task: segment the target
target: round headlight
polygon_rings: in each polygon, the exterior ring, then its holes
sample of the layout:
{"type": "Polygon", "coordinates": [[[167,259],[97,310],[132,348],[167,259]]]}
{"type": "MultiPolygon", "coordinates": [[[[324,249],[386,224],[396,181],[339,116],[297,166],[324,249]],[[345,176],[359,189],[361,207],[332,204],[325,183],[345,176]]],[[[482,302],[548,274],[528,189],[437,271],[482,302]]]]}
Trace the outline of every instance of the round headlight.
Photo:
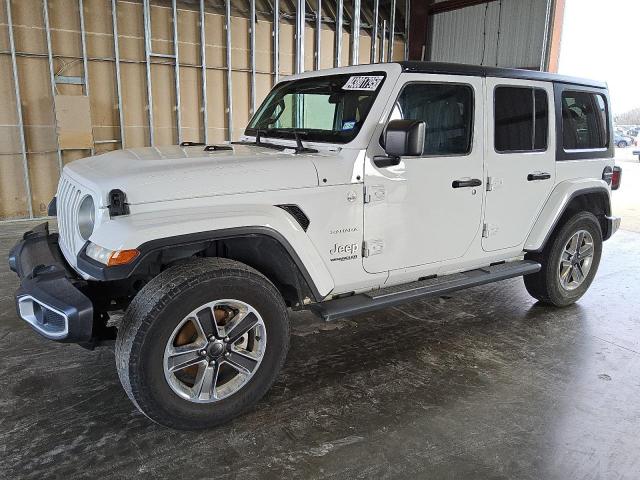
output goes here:
{"type": "Polygon", "coordinates": [[[85,196],[81,202],[78,211],[78,229],[81,236],[84,240],[88,240],[93,231],[95,223],[95,207],[94,202],[91,196],[85,196]]]}

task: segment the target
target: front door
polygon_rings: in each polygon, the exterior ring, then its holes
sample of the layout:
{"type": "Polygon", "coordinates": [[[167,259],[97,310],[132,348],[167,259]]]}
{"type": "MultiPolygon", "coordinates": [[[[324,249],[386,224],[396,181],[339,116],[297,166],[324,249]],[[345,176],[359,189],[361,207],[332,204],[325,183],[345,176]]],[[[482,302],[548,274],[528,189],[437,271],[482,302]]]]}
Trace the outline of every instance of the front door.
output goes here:
{"type": "Polygon", "coordinates": [[[483,190],[483,157],[482,138],[483,112],[483,79],[475,77],[440,75],[429,75],[426,82],[424,74],[403,74],[386,109],[385,120],[414,119],[424,121],[426,125],[426,136],[423,154],[419,157],[403,157],[396,166],[376,161],[375,156],[384,155],[384,150],[378,140],[382,135],[382,123],[367,152],[365,167],[364,251],[363,264],[366,271],[373,273],[399,269],[463,257],[480,231],[483,190]]]}
{"type": "Polygon", "coordinates": [[[487,78],[486,104],[490,106],[487,117],[485,165],[488,179],[482,245],[485,252],[516,247],[524,243],[533,223],[539,214],[555,183],[555,136],[549,133],[554,130],[555,118],[553,103],[553,87],[551,83],[495,78],[487,78]]]}

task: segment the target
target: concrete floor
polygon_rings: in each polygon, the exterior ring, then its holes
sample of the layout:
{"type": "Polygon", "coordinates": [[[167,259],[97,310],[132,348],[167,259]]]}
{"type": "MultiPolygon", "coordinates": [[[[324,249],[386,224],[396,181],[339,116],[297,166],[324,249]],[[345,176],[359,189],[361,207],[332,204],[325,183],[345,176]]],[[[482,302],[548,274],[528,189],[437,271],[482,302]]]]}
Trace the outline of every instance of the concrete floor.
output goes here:
{"type": "MultiPolygon", "coordinates": [[[[590,291],[577,305],[558,310],[534,304],[518,278],[433,300],[418,302],[330,324],[319,323],[307,314],[294,314],[291,349],[285,368],[274,387],[254,410],[222,428],[196,433],[175,432],[152,424],[134,408],[119,385],[111,347],[89,352],[76,346],[46,342],[16,317],[12,296],[18,280],[0,261],[0,478],[214,478],[219,479],[346,478],[637,479],[640,475],[640,374],[640,284],[639,280],[640,234],[621,231],[606,245],[600,270],[590,291]]],[[[2,259],[28,222],[0,225],[0,255],[2,259]]]]}

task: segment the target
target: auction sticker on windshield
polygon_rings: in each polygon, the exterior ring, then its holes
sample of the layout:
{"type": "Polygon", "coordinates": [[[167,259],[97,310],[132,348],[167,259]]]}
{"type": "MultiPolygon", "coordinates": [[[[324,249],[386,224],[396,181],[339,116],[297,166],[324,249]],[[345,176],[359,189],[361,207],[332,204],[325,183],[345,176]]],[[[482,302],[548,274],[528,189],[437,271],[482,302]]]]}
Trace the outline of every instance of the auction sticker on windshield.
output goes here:
{"type": "Polygon", "coordinates": [[[351,76],[343,87],[343,90],[356,90],[375,91],[380,84],[384,78],[383,76],[351,76]]]}

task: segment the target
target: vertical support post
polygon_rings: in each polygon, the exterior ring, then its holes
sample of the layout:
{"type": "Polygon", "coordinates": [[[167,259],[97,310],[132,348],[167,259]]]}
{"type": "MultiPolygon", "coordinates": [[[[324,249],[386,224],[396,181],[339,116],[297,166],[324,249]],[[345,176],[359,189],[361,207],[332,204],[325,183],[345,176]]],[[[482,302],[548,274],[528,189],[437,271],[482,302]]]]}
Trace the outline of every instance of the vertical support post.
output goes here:
{"type": "Polygon", "coordinates": [[[385,62],[386,58],[387,48],[387,40],[386,36],[387,32],[387,21],[385,18],[382,23],[382,28],[381,49],[381,62],[385,62]]]}
{"type": "Polygon", "coordinates": [[[335,28],[335,52],[334,67],[341,67],[342,45],[342,35],[343,25],[344,7],[343,0],[337,0],[337,6],[335,28]]]}
{"type": "Polygon", "coordinates": [[[117,0],[111,0],[112,16],[112,24],[114,44],[115,74],[116,72],[116,92],[118,103],[118,108],[120,128],[120,141],[122,149],[126,148],[125,143],[125,134],[124,117],[122,97],[121,72],[120,69],[119,41],[118,34],[117,9],[117,0]]]}
{"type": "Polygon", "coordinates": [[[250,0],[250,51],[251,83],[250,87],[251,101],[251,106],[250,115],[254,115],[256,108],[256,51],[255,53],[256,45],[256,5],[255,0],[250,0]]]}
{"type": "Polygon", "coordinates": [[[279,0],[274,0],[273,13],[273,58],[274,80],[274,84],[279,81],[279,25],[280,21],[279,0]]]}
{"type": "Polygon", "coordinates": [[[395,30],[396,5],[396,0],[391,0],[390,5],[390,12],[389,31],[388,48],[387,61],[391,62],[393,59],[394,42],[395,30]]]}
{"type": "Polygon", "coordinates": [[[200,0],[200,33],[201,55],[201,72],[202,94],[203,129],[203,139],[205,144],[208,144],[208,113],[207,90],[207,73],[206,50],[205,12],[204,0],[200,0]]]}
{"type": "Polygon", "coordinates": [[[296,17],[296,34],[295,69],[295,73],[300,73],[304,72],[304,40],[305,28],[306,4],[305,0],[297,0],[296,17]]]}
{"type": "Polygon", "coordinates": [[[176,100],[176,117],[177,139],[178,146],[182,141],[182,134],[181,129],[182,129],[181,106],[180,83],[179,45],[178,28],[178,17],[177,2],[176,0],[172,0],[173,35],[173,44],[175,60],[174,80],[176,100]]]}
{"type": "Polygon", "coordinates": [[[86,41],[85,23],[84,14],[84,9],[83,0],[78,0],[79,12],[80,23],[81,37],[81,46],[83,66],[83,94],[87,96],[89,95],[88,70],[88,63],[86,41]]]}
{"type": "Polygon", "coordinates": [[[228,136],[230,142],[233,138],[233,116],[232,73],[232,59],[231,48],[232,44],[231,33],[231,0],[225,0],[225,18],[226,40],[226,59],[227,81],[227,102],[228,136]]]}
{"type": "Polygon", "coordinates": [[[317,0],[316,21],[315,41],[316,45],[315,60],[315,70],[321,70],[321,40],[322,18],[322,0],[317,0]]]}
{"type": "Polygon", "coordinates": [[[27,155],[22,110],[19,77],[17,66],[16,53],[11,8],[11,0],[5,0],[8,27],[8,31],[12,66],[13,80],[16,99],[16,113],[18,122],[21,151],[25,188],[29,218],[34,218],[31,188],[29,176],[27,155]]]}
{"type": "Polygon", "coordinates": [[[149,0],[143,0],[143,12],[144,34],[144,48],[146,72],[147,94],[148,115],[149,135],[150,146],[155,146],[154,130],[153,103],[151,77],[151,64],[150,60],[151,50],[151,36],[150,9],[149,0]]]}
{"type": "MultiPolygon", "coordinates": [[[[81,37],[81,45],[83,65],[83,94],[88,97],[89,95],[89,83],[88,62],[87,53],[86,38],[86,34],[84,12],[84,0],[78,0],[79,12],[80,25],[81,37]]],[[[95,152],[94,147],[90,149],[92,156],[95,152]]]]}
{"type": "Polygon", "coordinates": [[[50,80],[52,100],[52,107],[54,111],[54,123],[56,142],[57,157],[59,166],[60,173],[62,173],[63,167],[62,156],[59,144],[57,129],[57,120],[55,114],[55,105],[56,87],[54,71],[51,38],[51,34],[49,18],[48,0],[43,0],[43,14],[44,18],[46,39],[50,80]]]}
{"type": "Polygon", "coordinates": [[[547,0],[546,3],[545,22],[543,39],[543,43],[541,51],[541,56],[539,70],[544,72],[548,67],[549,46],[552,27],[552,16],[551,16],[553,0],[547,0]]]}
{"type": "Polygon", "coordinates": [[[548,53],[547,53],[545,69],[550,72],[557,72],[560,53],[565,4],[565,0],[554,0],[552,9],[551,22],[552,26],[548,43],[548,53]]]}
{"type": "Polygon", "coordinates": [[[374,63],[378,62],[378,36],[379,14],[379,0],[374,0],[373,23],[371,38],[371,46],[370,63],[374,63]]]}
{"type": "Polygon", "coordinates": [[[353,0],[352,30],[352,36],[351,65],[359,65],[359,55],[360,33],[360,26],[361,0],[353,0]]]}
{"type": "Polygon", "coordinates": [[[410,17],[411,10],[410,3],[411,0],[405,0],[405,11],[404,38],[405,42],[404,49],[404,59],[405,61],[409,60],[409,39],[410,17]]]}
{"type": "Polygon", "coordinates": [[[78,0],[79,12],[80,25],[81,37],[81,46],[83,66],[83,93],[85,96],[89,96],[89,88],[90,90],[88,79],[88,60],[87,56],[86,35],[84,13],[84,0],[78,0]]]}

